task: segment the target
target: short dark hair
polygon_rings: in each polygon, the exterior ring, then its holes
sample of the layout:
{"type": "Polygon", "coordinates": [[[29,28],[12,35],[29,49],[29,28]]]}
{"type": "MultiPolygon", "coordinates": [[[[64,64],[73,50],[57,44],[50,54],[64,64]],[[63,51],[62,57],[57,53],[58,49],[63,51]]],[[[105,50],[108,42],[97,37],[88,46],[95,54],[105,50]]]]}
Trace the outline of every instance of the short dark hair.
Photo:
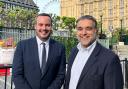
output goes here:
{"type": "Polygon", "coordinates": [[[97,22],[95,18],[93,16],[89,15],[83,15],[85,16],[81,16],[81,17],[77,19],[76,23],[77,23],[81,20],[88,19],[88,20],[92,20],[95,24],[95,26],[93,27],[97,28],[97,22]]]}
{"type": "Polygon", "coordinates": [[[52,16],[51,18],[50,14],[45,13],[41,13],[37,15],[37,17],[40,16],[46,16],[50,18],[51,20],[51,25],[52,23],[52,16]]]}

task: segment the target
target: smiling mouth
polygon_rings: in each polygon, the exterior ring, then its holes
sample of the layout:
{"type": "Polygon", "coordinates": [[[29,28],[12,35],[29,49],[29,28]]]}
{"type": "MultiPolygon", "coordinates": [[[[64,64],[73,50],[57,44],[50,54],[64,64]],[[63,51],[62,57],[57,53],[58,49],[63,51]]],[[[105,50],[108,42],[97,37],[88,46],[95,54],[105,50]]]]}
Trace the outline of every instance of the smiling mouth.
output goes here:
{"type": "Polygon", "coordinates": [[[43,33],[41,34],[46,34],[50,31],[44,30],[39,32],[43,33]]]}
{"type": "Polygon", "coordinates": [[[44,32],[44,34],[49,32],[47,31],[42,31],[43,34],[44,32]]]}
{"type": "Polygon", "coordinates": [[[89,36],[79,36],[84,39],[85,39],[89,38],[89,36]]]}

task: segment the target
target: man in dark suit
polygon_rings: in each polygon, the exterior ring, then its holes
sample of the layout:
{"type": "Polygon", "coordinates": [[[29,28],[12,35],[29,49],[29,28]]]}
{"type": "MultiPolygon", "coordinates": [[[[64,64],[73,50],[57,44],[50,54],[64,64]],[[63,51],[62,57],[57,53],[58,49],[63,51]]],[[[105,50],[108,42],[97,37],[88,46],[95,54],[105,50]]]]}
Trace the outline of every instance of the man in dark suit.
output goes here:
{"type": "Polygon", "coordinates": [[[51,16],[45,13],[40,13],[36,18],[35,29],[36,33],[36,37],[25,40],[22,41],[18,43],[14,56],[12,73],[15,89],[60,89],[64,81],[65,71],[65,60],[66,62],[65,53],[65,49],[63,45],[54,40],[50,38],[50,34],[52,33],[52,21],[51,16]]]}
{"type": "Polygon", "coordinates": [[[69,59],[68,67],[66,77],[65,85],[65,89],[123,89],[123,79],[122,72],[121,68],[120,61],[117,55],[112,52],[111,50],[107,49],[98,43],[96,39],[97,37],[97,22],[95,18],[89,15],[86,15],[79,18],[76,23],[76,27],[77,31],[76,34],[79,41],[78,45],[72,49],[69,59]]]}

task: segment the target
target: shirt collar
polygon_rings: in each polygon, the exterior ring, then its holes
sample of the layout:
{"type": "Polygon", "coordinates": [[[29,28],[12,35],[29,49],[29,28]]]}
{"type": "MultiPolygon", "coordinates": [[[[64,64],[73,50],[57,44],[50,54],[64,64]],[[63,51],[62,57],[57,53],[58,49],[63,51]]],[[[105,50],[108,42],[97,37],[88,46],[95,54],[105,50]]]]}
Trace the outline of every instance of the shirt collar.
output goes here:
{"type": "Polygon", "coordinates": [[[96,41],[94,41],[90,46],[86,48],[82,46],[80,42],[78,43],[77,48],[81,51],[88,51],[88,52],[94,49],[96,45],[96,41]]]}
{"type": "Polygon", "coordinates": [[[43,42],[45,41],[40,40],[38,36],[36,36],[38,46],[39,45],[43,43],[45,43],[47,47],[49,44],[50,37],[47,41],[43,42]]]}

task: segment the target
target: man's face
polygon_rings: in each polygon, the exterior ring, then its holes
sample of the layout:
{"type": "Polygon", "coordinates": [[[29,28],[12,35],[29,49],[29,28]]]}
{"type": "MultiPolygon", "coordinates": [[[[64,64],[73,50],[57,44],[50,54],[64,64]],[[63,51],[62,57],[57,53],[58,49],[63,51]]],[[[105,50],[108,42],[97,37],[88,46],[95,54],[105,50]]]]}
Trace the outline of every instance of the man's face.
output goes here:
{"type": "Polygon", "coordinates": [[[36,34],[42,41],[46,41],[50,36],[50,35],[52,32],[52,28],[51,19],[47,16],[39,16],[36,18],[35,31],[36,29],[36,34]]]}
{"type": "Polygon", "coordinates": [[[93,26],[95,26],[94,22],[92,20],[84,19],[82,20],[81,20],[77,23],[76,30],[77,28],[77,33],[76,34],[78,39],[85,48],[86,48],[92,44],[95,40],[96,39],[97,29],[93,26]]]}

